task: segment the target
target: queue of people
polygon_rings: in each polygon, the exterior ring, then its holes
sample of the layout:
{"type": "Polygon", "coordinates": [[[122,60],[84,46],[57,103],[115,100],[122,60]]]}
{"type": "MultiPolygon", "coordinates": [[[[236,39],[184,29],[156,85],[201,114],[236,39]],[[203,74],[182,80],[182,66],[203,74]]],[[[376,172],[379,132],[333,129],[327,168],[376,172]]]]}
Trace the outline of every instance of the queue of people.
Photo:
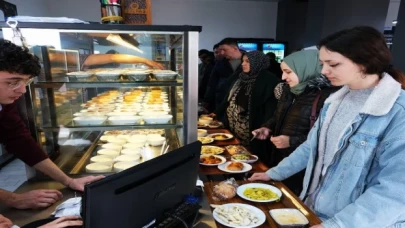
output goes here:
{"type": "MultiPolygon", "coordinates": [[[[349,227],[405,227],[405,201],[402,196],[405,188],[405,178],[401,172],[405,162],[405,109],[405,75],[391,67],[391,56],[383,35],[372,27],[356,27],[332,34],[319,42],[319,50],[302,50],[287,56],[280,65],[282,83],[275,74],[269,72],[269,57],[260,52],[246,52],[239,50],[235,39],[226,38],[213,48],[214,53],[201,52],[200,58],[203,62],[200,88],[206,87],[205,93],[200,95],[207,110],[224,124],[246,146],[271,168],[266,172],[253,174],[249,180],[271,180],[284,181],[321,219],[323,223],[310,228],[349,227]]],[[[0,39],[0,141],[10,153],[14,154],[27,164],[42,172],[71,189],[83,191],[85,184],[102,179],[104,176],[91,176],[75,179],[68,177],[46,155],[32,137],[19,115],[15,101],[26,92],[25,87],[41,71],[38,59],[23,48],[0,39]]],[[[10,207],[21,209],[47,208],[62,198],[62,194],[56,190],[37,190],[21,194],[0,190],[0,202],[10,207]]],[[[81,221],[74,217],[63,217],[41,228],[51,228],[81,225],[81,221]]],[[[0,227],[12,227],[12,221],[0,215],[0,227]]],[[[162,67],[153,63],[149,62],[149,66],[162,67]]]]}
{"type": "MultiPolygon", "coordinates": [[[[271,168],[266,173],[254,173],[249,180],[254,181],[282,181],[292,190],[320,217],[323,223],[310,228],[349,227],[401,227],[405,225],[404,218],[405,201],[402,196],[405,183],[401,170],[405,164],[404,101],[405,75],[391,67],[391,54],[381,33],[374,28],[363,26],[344,30],[331,35],[320,41],[318,48],[298,51],[286,57],[280,65],[283,82],[277,85],[277,76],[269,72],[269,68],[267,64],[257,65],[263,56],[255,51],[244,53],[236,50],[237,46],[228,39],[219,43],[221,53],[224,57],[222,64],[228,66],[226,73],[214,71],[209,79],[213,82],[205,97],[206,106],[216,107],[211,115],[223,121],[228,129],[246,146],[271,168]],[[258,82],[262,74],[269,83],[258,82]],[[258,75],[249,86],[248,80],[254,75],[258,75]],[[237,59],[241,59],[241,66],[236,66],[237,59]],[[218,77],[223,80],[218,84],[218,77]],[[246,67],[248,60],[250,68],[246,67]],[[260,107],[253,105],[260,103],[260,107]]],[[[213,71],[220,66],[217,62],[213,71]]]]}

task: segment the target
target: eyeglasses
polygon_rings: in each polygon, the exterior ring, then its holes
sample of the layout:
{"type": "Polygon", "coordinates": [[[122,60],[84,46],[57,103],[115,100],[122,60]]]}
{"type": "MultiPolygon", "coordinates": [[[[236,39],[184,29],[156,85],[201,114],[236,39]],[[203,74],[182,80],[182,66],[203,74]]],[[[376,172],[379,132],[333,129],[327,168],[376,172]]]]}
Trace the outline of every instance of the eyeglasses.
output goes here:
{"type": "Polygon", "coordinates": [[[34,80],[34,78],[30,78],[28,79],[24,79],[16,80],[12,82],[4,82],[2,83],[6,84],[9,89],[14,90],[20,88],[22,86],[26,86],[33,82],[34,80]]]}

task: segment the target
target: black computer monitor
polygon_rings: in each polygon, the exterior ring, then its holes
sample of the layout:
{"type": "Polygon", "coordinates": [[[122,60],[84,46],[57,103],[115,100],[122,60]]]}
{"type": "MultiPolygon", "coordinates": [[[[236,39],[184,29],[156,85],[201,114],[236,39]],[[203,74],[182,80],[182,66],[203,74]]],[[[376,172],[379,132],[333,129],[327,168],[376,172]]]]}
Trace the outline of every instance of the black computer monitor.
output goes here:
{"type": "Polygon", "coordinates": [[[165,210],[169,210],[182,202],[185,197],[193,193],[196,185],[201,147],[201,142],[195,142],[146,162],[103,179],[85,186],[84,196],[82,202],[83,219],[85,228],[110,228],[114,227],[125,228],[144,227],[162,215],[165,210]]]}
{"type": "Polygon", "coordinates": [[[258,45],[257,43],[249,42],[238,42],[238,48],[241,50],[243,50],[247,52],[254,51],[258,50],[258,45]]]}
{"type": "Polygon", "coordinates": [[[276,60],[280,63],[281,63],[285,56],[286,46],[284,43],[263,43],[262,46],[263,53],[266,54],[270,52],[273,52],[276,56],[276,60]]]}

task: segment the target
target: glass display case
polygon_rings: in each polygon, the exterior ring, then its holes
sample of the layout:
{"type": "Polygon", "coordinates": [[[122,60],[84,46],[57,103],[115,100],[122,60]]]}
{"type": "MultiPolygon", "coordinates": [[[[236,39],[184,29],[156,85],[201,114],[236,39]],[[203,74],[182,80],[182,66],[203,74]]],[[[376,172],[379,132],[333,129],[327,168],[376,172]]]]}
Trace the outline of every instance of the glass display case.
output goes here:
{"type": "MultiPolygon", "coordinates": [[[[201,26],[140,26],[118,25],[81,24],[20,23],[19,28],[26,41],[31,52],[38,56],[42,66],[42,72],[27,88],[25,102],[28,124],[33,136],[58,166],[68,175],[83,175],[91,173],[114,173],[153,158],[189,143],[197,140],[197,123],[198,39],[201,26]]],[[[14,31],[3,23],[2,30],[4,38],[13,41],[14,31]]]]}

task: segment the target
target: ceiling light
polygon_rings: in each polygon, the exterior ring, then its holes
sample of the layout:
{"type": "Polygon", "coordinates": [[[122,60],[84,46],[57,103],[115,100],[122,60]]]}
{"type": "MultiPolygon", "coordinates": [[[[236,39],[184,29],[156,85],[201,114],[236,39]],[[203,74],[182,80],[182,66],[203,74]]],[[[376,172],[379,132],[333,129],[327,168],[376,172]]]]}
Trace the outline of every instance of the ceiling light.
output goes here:
{"type": "Polygon", "coordinates": [[[397,25],[397,20],[393,21],[392,23],[394,26],[397,25]]]}

